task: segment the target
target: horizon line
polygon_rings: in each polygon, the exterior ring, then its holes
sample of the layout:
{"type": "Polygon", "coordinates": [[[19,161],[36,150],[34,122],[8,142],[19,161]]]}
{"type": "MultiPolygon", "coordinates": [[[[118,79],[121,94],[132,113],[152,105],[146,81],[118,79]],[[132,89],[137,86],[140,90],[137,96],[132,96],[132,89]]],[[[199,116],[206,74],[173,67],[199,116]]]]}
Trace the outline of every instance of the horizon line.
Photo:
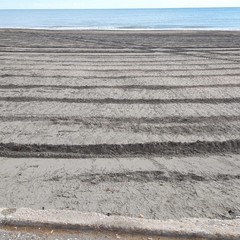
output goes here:
{"type": "Polygon", "coordinates": [[[208,9],[219,8],[217,9],[226,8],[240,8],[240,6],[230,7],[224,7],[220,6],[222,7],[168,7],[146,8],[142,7],[138,8],[132,8],[134,7],[126,8],[3,8],[1,9],[0,7],[0,10],[127,10],[131,9],[135,10],[142,9],[177,9],[208,9]]]}

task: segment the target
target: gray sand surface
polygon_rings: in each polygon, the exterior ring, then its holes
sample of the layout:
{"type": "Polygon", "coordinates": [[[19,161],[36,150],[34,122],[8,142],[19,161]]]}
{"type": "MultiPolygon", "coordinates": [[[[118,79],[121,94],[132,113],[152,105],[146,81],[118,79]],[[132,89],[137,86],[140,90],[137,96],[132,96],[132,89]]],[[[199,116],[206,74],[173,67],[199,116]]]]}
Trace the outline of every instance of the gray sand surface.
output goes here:
{"type": "Polygon", "coordinates": [[[11,30],[0,30],[0,207],[19,207],[67,209],[122,215],[160,219],[191,217],[202,217],[228,219],[236,218],[240,213],[240,47],[240,32],[208,31],[145,31],[63,31],[11,30]]]}
{"type": "Polygon", "coordinates": [[[38,209],[42,207],[46,209],[65,209],[78,210],[84,212],[92,211],[117,215],[128,215],[136,218],[142,215],[146,218],[166,219],[187,217],[232,218],[228,211],[232,210],[237,211],[239,202],[240,181],[239,176],[240,163],[238,155],[224,155],[226,156],[196,157],[176,157],[162,158],[156,157],[136,158],[113,158],[69,159],[40,159],[23,158],[19,159],[11,158],[1,158],[1,185],[0,192],[5,193],[0,196],[0,202],[6,204],[10,207],[19,207],[27,205],[32,208],[38,209]]]}

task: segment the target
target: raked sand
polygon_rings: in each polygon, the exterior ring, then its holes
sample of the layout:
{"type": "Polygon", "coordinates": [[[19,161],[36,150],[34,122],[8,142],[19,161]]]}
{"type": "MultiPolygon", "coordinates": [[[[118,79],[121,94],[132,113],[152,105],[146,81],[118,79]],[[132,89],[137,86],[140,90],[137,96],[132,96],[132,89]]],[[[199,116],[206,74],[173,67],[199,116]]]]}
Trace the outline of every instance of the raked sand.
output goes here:
{"type": "Polygon", "coordinates": [[[240,70],[240,32],[208,31],[68,31],[17,30],[6,29],[0,31],[0,207],[18,207],[68,209],[122,215],[160,219],[191,217],[201,217],[227,219],[237,218],[240,211],[240,70]]]}

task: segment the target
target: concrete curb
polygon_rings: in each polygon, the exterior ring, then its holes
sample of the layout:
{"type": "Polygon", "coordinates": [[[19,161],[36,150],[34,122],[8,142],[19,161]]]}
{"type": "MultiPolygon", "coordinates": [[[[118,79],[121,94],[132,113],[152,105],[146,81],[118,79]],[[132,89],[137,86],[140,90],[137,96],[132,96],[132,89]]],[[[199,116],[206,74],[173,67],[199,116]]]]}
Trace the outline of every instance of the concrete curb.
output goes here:
{"type": "Polygon", "coordinates": [[[221,220],[199,219],[165,220],[167,221],[134,218],[119,216],[107,216],[102,214],[92,213],[84,213],[73,211],[47,210],[35,210],[23,208],[17,209],[0,208],[0,226],[9,225],[7,226],[26,227],[48,227],[52,229],[60,228],[58,229],[77,230],[95,230],[118,231],[124,233],[131,233],[163,236],[176,237],[195,237],[211,239],[223,239],[225,240],[230,239],[235,240],[240,239],[240,219],[232,220],[221,220]]]}

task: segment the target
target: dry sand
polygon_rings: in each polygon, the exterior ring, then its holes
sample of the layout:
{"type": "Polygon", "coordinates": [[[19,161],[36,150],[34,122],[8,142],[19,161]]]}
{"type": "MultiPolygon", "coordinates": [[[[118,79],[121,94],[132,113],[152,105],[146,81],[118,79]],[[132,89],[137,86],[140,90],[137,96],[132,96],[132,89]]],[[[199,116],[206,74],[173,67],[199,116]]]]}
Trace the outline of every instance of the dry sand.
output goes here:
{"type": "Polygon", "coordinates": [[[240,32],[188,31],[184,32],[172,31],[157,32],[121,31],[55,31],[21,30],[0,30],[0,207],[20,207],[68,209],[134,216],[161,219],[191,217],[203,217],[227,219],[238,217],[240,210],[240,67],[240,32]]]}

